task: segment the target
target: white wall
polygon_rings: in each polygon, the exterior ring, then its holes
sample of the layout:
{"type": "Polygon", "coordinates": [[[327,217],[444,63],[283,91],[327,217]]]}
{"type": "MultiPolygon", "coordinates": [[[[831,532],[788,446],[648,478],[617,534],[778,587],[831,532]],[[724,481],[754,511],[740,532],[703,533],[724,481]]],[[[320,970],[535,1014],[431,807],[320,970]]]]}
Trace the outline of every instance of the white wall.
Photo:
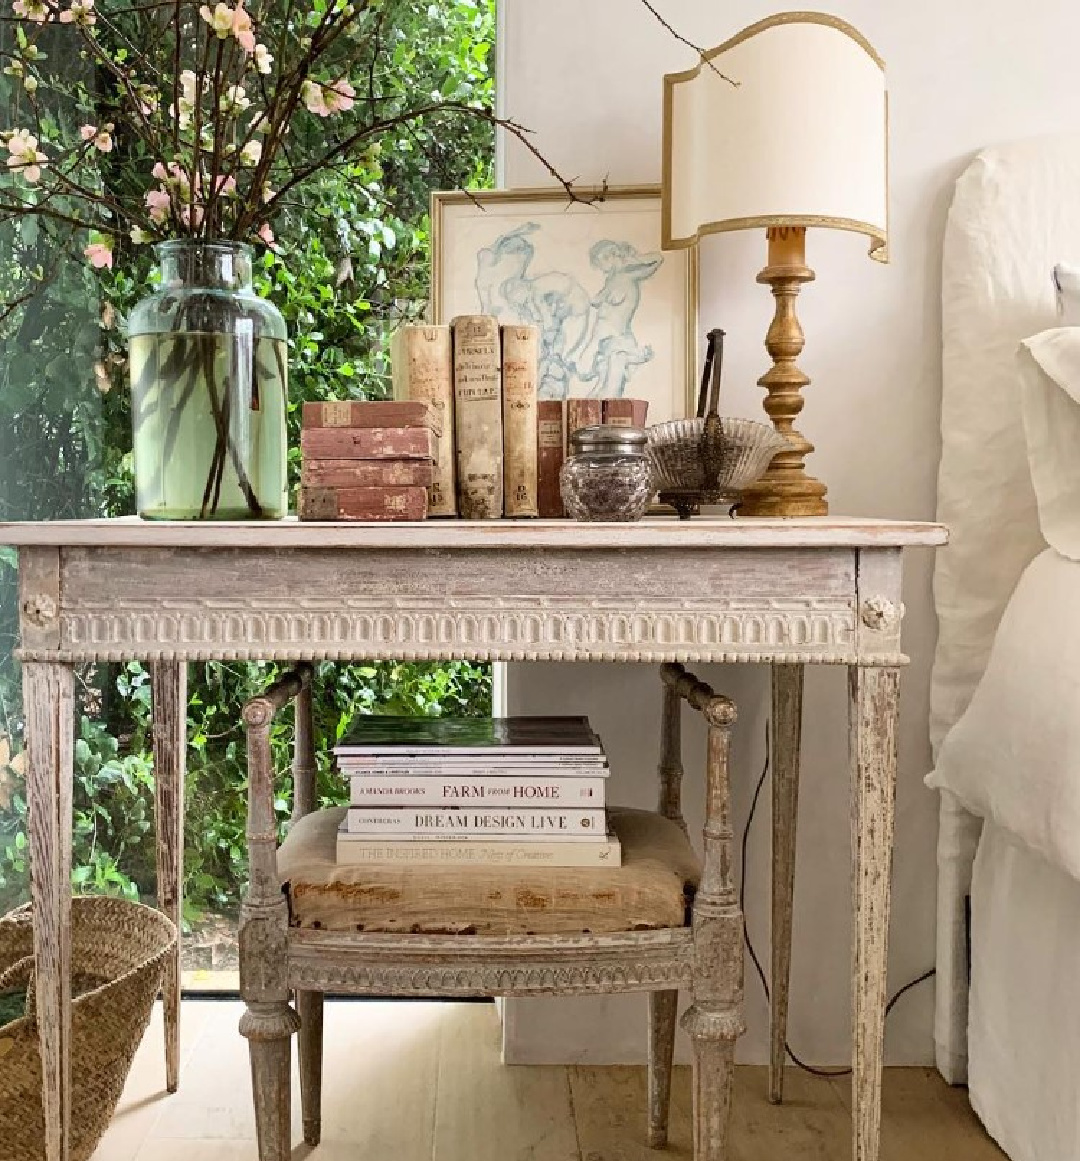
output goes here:
{"type": "MultiPolygon", "coordinates": [[[[940,245],[953,181],[974,152],[992,142],[1077,128],[1080,90],[1074,47],[1080,42],[1080,5],[1071,0],[1019,4],[1012,0],[848,0],[830,9],[860,27],[887,61],[891,116],[891,266],[869,262],[863,238],[812,232],[808,259],[819,279],[803,291],[800,313],[808,339],[802,365],[812,378],[801,428],[818,447],[812,470],[827,482],[834,514],[932,518],[938,453],[940,245]]],[[[536,131],[536,143],[564,173],[584,181],[653,182],[660,173],[660,76],[693,63],[694,52],[674,42],[636,0],[503,0],[502,111],[536,131]]],[[[846,1061],[849,1053],[848,798],[844,675],[811,670],[807,685],[790,1040],[798,1053],[821,1063],[846,1061]]],[[[914,660],[904,679],[890,985],[898,988],[934,962],[936,798],[920,782],[928,767],[927,688],[934,636],[929,553],[911,553],[905,588],[905,647],[914,660]]],[[[654,805],[659,693],[655,672],[648,668],[515,666],[510,677],[510,710],[589,712],[606,741],[616,770],[615,797],[630,804],[654,805]]],[[[754,383],[769,362],[761,346],[772,299],[753,279],[764,258],[764,237],[749,233],[710,238],[703,244],[702,330],[721,324],[726,330],[726,411],[754,416],[762,394],[754,383]]],[[[635,997],[615,1000],[538,1000],[508,1005],[506,1059],[616,1061],[642,1058],[644,1009],[635,997]]],[[[765,671],[728,667],[705,675],[740,706],[734,775],[737,824],[742,825],[763,756],[767,688],[765,671]]],[[[697,43],[711,45],[778,8],[753,0],[657,0],[661,13],[697,43]]],[[[932,987],[925,985],[902,1000],[889,1021],[888,1056],[896,1063],[931,1063],[932,987]]],[[[760,953],[768,956],[768,800],[755,825],[748,867],[748,920],[760,953]]],[[[746,1060],[764,1060],[767,1008],[748,964],[746,1060]]],[[[503,158],[505,186],[541,185],[545,175],[517,143],[509,141],[503,158]]],[[[701,789],[690,779],[688,817],[693,829],[701,825],[701,789]]]]}

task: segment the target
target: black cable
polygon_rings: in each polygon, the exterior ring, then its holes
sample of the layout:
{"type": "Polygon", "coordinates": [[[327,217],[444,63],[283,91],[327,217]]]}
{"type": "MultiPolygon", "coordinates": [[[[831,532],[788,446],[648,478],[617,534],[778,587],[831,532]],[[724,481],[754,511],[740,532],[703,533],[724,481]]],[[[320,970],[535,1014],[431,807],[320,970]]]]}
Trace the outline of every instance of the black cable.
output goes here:
{"type": "MultiPolygon", "coordinates": [[[[756,785],[746,823],[741,836],[741,877],[739,895],[740,909],[743,915],[744,941],[762,987],[767,1002],[771,1004],[771,994],[766,975],[750,938],[746,917],[745,899],[747,876],[747,855],[750,832],[764,785],[770,773],[770,730],[767,722],[765,734],[765,758],[761,774],[756,785]]],[[[807,1064],[800,1059],[785,1039],[785,1051],[797,1067],[814,1076],[829,1078],[843,1077],[851,1074],[852,1068],[834,1069],[821,1069],[807,1064]]],[[[936,975],[936,968],[931,968],[896,992],[888,1002],[885,1013],[886,1018],[904,994],[936,975]]]]}

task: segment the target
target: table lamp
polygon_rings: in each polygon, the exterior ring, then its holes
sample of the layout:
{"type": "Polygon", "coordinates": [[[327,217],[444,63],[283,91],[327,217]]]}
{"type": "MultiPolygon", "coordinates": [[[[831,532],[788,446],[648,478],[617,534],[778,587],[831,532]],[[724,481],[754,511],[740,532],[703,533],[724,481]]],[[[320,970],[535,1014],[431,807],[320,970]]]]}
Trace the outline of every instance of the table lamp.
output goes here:
{"type": "Polygon", "coordinates": [[[810,381],[795,363],[805,343],[794,305],[801,286],[816,277],[805,261],[806,227],[824,227],[859,232],[871,238],[871,257],[886,261],[887,219],[887,101],[883,62],[862,34],[840,19],[821,13],[789,12],[763,19],[707,53],[694,69],[664,76],[662,226],[664,250],[690,247],[705,234],[752,228],[765,228],[769,256],[756,281],[771,286],[777,307],[764,344],[774,363],[758,382],[768,391],[763,408],[790,446],[776,455],[765,475],[746,493],[739,515],[808,516],[827,514],[826,486],[806,473],[804,460],[814,447],[793,425],[804,404],[802,390],[810,381]]]}

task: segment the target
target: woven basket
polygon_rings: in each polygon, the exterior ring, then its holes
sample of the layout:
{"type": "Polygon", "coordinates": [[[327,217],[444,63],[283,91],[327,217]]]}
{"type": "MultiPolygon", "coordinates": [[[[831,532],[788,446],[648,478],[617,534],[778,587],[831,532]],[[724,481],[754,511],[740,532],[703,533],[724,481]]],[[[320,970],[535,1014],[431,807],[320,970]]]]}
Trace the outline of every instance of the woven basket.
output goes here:
{"type": "MultiPolygon", "coordinates": [[[[103,1135],[122,1092],[136,1050],[147,1026],[169,954],[176,942],[176,928],[163,914],[149,908],[112,898],[85,897],[72,900],[72,973],[73,989],[71,1051],[72,1098],[70,1123],[71,1161],[87,1161],[103,1135]]],[[[32,914],[28,906],[0,918],[0,991],[22,986],[27,989],[26,1016],[0,1028],[0,1151],[5,1161],[41,1161],[44,1157],[41,1066],[34,1002],[32,914]]]]}

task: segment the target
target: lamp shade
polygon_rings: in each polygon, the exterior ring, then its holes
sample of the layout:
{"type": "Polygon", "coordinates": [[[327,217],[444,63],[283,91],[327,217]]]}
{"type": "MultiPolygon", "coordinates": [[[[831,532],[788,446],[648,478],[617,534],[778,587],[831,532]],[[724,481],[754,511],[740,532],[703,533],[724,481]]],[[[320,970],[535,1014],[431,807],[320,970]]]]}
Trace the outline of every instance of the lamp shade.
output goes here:
{"type": "Polygon", "coordinates": [[[887,236],[887,99],[883,61],[857,29],[834,17],[818,13],[782,13],[756,23],[708,53],[696,68],[664,77],[663,247],[670,250],[691,245],[703,234],[754,227],[823,226],[865,233],[871,240],[871,255],[884,261],[887,236]]]}

